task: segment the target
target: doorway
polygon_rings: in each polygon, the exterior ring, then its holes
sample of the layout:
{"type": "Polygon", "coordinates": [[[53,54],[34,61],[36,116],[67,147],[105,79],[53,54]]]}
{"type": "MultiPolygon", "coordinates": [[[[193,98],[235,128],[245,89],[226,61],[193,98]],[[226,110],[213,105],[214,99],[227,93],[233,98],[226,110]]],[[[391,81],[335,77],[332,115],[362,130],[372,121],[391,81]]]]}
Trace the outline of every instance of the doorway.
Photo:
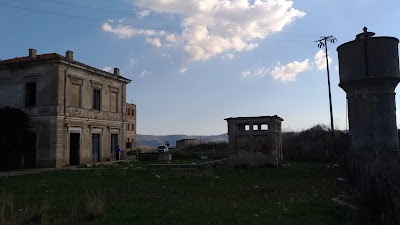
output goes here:
{"type": "Polygon", "coordinates": [[[23,152],[24,150],[24,168],[30,168],[35,167],[36,161],[37,143],[37,135],[38,134],[29,132],[26,136],[26,147],[25,145],[23,152]]]}
{"type": "Polygon", "coordinates": [[[69,159],[70,165],[79,165],[80,159],[79,154],[80,156],[80,133],[70,133],[70,144],[69,142],[70,150],[70,155],[69,159]]]}
{"type": "Polygon", "coordinates": [[[92,133],[92,163],[95,163],[100,162],[100,134],[98,133],[92,133]]]}
{"type": "Polygon", "coordinates": [[[111,134],[111,154],[113,155],[112,158],[116,157],[114,156],[116,155],[112,153],[114,153],[116,148],[118,145],[118,134],[111,134]]]}

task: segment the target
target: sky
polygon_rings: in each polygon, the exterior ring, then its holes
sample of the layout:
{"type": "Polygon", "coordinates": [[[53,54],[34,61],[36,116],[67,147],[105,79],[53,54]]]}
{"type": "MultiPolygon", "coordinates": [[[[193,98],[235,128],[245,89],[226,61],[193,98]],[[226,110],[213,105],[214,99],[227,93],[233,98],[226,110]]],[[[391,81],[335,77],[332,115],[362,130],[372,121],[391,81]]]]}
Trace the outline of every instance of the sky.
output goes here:
{"type": "MultiPolygon", "coordinates": [[[[329,63],[334,123],[335,129],[346,129],[346,94],[339,86],[338,61],[336,48],[343,43],[354,40],[356,34],[361,33],[364,25],[378,36],[400,37],[400,30],[397,23],[400,19],[400,1],[394,0],[310,0],[304,1],[274,0],[38,0],[0,0],[0,59],[27,56],[29,48],[37,49],[38,54],[53,53],[64,55],[67,50],[73,51],[75,60],[110,72],[115,66],[121,69],[121,75],[132,80],[127,89],[127,102],[137,104],[137,133],[157,135],[182,134],[191,135],[215,135],[228,132],[225,118],[233,117],[277,115],[284,119],[282,125],[283,131],[298,131],[309,128],[317,124],[330,124],[327,75],[324,49],[320,49],[315,41],[325,36],[334,36],[338,42],[328,44],[329,63]]],[[[396,104],[400,101],[397,97],[396,104]]]]}

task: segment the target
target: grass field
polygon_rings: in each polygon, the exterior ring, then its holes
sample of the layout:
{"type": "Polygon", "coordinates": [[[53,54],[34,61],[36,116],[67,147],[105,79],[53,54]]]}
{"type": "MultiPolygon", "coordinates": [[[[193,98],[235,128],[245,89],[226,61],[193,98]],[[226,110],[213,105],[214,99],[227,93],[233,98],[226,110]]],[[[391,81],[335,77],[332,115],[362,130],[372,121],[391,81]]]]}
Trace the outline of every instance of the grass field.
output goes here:
{"type": "Polygon", "coordinates": [[[347,224],[348,211],[332,202],[331,198],[347,193],[346,185],[337,181],[339,169],[328,164],[289,163],[289,166],[274,168],[192,171],[149,171],[145,163],[132,162],[104,168],[83,170],[66,170],[11,177],[0,177],[0,223],[9,225],[18,224],[102,224],[106,225],[117,224],[208,224],[212,225],[223,224],[244,224],[347,224]]]}

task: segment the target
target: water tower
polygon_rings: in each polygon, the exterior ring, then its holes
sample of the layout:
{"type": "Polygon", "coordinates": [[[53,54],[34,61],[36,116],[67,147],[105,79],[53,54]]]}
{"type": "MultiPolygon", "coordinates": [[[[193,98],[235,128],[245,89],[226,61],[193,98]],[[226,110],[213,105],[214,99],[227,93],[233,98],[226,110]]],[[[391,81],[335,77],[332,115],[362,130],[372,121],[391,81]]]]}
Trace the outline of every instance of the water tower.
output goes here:
{"type": "Polygon", "coordinates": [[[399,145],[396,119],[395,88],[400,80],[398,50],[399,39],[392,37],[374,37],[375,33],[369,32],[364,26],[364,32],[357,35],[355,40],[342,44],[337,48],[339,60],[340,86],[346,93],[348,104],[349,131],[351,139],[351,150],[354,152],[377,152],[398,150],[399,145]]]}

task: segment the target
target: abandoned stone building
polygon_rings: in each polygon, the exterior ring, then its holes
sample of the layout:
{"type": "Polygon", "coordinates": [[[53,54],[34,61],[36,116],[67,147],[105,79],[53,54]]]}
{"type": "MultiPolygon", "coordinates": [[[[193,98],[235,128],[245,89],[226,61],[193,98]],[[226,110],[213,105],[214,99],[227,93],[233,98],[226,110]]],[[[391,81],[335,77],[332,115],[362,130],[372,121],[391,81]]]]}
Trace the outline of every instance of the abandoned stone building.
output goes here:
{"type": "Polygon", "coordinates": [[[251,166],[256,166],[265,164],[278,165],[279,161],[283,160],[282,147],[282,135],[281,124],[283,119],[275,115],[273,116],[247,117],[226,118],[228,125],[229,152],[231,163],[237,165],[245,164],[251,166]]]}
{"type": "Polygon", "coordinates": [[[194,146],[199,144],[199,141],[196,139],[180,139],[182,140],[177,140],[176,143],[176,148],[178,149],[182,149],[188,146],[194,146]]]}
{"type": "MultiPolygon", "coordinates": [[[[54,53],[38,55],[36,49],[30,49],[28,56],[4,60],[0,61],[0,107],[9,107],[22,109],[29,117],[29,131],[33,137],[31,142],[27,144],[27,148],[33,153],[24,155],[22,161],[34,162],[32,166],[41,167],[58,167],[98,162],[114,159],[114,150],[118,144],[123,149],[130,140],[136,140],[135,133],[129,133],[129,141],[126,137],[128,124],[134,127],[136,123],[135,119],[128,116],[126,110],[126,87],[132,81],[119,75],[119,68],[114,68],[114,73],[109,73],[74,60],[73,51],[67,51],[65,56],[54,53]]],[[[134,110],[130,110],[131,114],[135,114],[134,110]]],[[[131,104],[130,109],[134,108],[131,104]]]]}
{"type": "Polygon", "coordinates": [[[127,122],[126,127],[126,149],[131,150],[136,146],[136,105],[127,103],[126,106],[126,118],[127,122]]]}

